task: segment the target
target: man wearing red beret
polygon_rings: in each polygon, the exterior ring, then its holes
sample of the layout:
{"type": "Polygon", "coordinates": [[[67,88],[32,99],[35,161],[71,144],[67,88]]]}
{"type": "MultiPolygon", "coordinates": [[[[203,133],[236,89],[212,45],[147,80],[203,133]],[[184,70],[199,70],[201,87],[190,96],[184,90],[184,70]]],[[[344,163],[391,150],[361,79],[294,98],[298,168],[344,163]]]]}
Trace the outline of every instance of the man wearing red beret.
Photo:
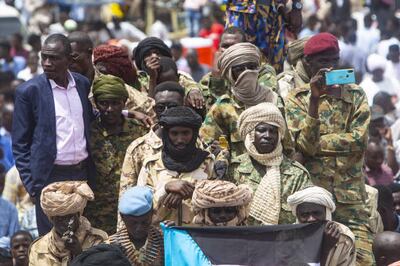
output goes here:
{"type": "Polygon", "coordinates": [[[333,194],[337,208],[335,213],[334,220],[344,224],[350,228],[356,237],[357,265],[373,265],[372,242],[372,233],[367,225],[369,215],[365,207],[366,193],[362,169],[367,142],[370,113],[366,96],[362,88],[355,84],[329,86],[325,85],[325,73],[337,67],[339,59],[339,47],[336,37],[328,33],[320,33],[309,39],[304,46],[304,64],[305,70],[311,79],[309,84],[291,91],[288,96],[286,109],[288,127],[295,140],[297,152],[301,153],[304,158],[304,165],[310,173],[313,183],[326,189],[333,194]]]}

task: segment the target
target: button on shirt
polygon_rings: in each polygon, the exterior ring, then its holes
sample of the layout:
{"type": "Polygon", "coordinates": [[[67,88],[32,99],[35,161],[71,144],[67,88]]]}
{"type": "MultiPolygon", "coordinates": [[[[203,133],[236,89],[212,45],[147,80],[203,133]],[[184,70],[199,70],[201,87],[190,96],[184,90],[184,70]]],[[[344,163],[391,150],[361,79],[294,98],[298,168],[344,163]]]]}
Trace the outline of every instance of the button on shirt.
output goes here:
{"type": "Polygon", "coordinates": [[[56,137],[57,153],[55,163],[57,165],[73,165],[82,161],[88,157],[88,154],[86,146],[87,145],[84,133],[83,108],[76,86],[76,84],[70,72],[68,72],[68,84],[67,88],[62,87],[57,84],[51,78],[49,81],[53,91],[55,108],[56,122],[56,137]]]}

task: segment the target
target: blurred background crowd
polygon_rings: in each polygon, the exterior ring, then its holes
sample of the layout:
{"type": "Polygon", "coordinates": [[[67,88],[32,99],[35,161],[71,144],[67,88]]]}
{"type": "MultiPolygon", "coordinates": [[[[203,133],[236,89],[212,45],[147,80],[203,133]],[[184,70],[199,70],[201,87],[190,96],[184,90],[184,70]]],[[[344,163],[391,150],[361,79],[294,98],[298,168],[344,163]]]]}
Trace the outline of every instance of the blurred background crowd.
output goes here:
{"type": "MultiPolygon", "coordinates": [[[[3,197],[15,204],[18,210],[14,231],[19,227],[31,233],[33,237],[37,237],[34,206],[24,190],[14,163],[11,145],[11,133],[15,90],[18,85],[42,73],[40,62],[41,45],[48,36],[55,33],[67,34],[77,31],[84,31],[90,36],[94,47],[104,44],[114,45],[124,48],[131,57],[132,51],[140,41],[149,36],[154,36],[164,41],[170,48],[178,69],[192,76],[194,81],[199,82],[206,74],[216,69],[217,53],[220,46],[220,40],[225,28],[226,0],[174,0],[170,1],[156,0],[122,0],[118,1],[94,0],[0,0],[0,110],[1,114],[0,143],[0,162],[4,167],[0,172],[0,196],[6,179],[8,184],[3,193],[3,197]]],[[[302,27],[296,34],[286,30],[284,38],[286,47],[294,40],[311,36],[321,32],[330,32],[338,38],[340,49],[340,68],[355,68],[356,79],[366,93],[371,110],[370,140],[374,140],[368,146],[365,163],[366,183],[373,185],[388,185],[399,183],[400,137],[400,0],[302,0],[302,27]]],[[[400,212],[400,191],[398,186],[393,186],[394,201],[398,203],[397,212],[400,212]]],[[[293,64],[285,62],[283,70],[290,70],[293,64]]],[[[0,236],[4,235],[2,231],[0,216],[0,236]]],[[[282,70],[277,69],[278,79],[282,70]]]]}

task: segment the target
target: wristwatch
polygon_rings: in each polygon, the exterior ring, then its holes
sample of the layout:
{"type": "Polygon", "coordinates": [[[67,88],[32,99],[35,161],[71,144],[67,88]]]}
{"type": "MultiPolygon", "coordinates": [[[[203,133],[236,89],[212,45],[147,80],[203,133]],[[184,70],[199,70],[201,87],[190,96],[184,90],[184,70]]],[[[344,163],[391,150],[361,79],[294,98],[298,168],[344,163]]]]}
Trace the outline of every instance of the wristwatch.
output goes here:
{"type": "Polygon", "coordinates": [[[292,5],[292,9],[297,10],[302,10],[303,6],[303,4],[299,1],[294,1],[292,5]]]}

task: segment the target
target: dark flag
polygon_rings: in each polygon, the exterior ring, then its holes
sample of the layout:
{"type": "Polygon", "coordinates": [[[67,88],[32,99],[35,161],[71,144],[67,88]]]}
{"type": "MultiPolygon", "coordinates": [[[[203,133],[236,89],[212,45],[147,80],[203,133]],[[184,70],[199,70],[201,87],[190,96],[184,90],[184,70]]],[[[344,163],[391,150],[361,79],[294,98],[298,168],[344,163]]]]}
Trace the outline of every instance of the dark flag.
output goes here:
{"type": "Polygon", "coordinates": [[[320,255],[323,238],[325,223],[314,223],[310,224],[281,225],[269,226],[247,227],[168,227],[162,225],[164,236],[165,266],[179,266],[228,265],[275,266],[288,265],[292,266],[313,265],[320,265],[320,255]]]}

